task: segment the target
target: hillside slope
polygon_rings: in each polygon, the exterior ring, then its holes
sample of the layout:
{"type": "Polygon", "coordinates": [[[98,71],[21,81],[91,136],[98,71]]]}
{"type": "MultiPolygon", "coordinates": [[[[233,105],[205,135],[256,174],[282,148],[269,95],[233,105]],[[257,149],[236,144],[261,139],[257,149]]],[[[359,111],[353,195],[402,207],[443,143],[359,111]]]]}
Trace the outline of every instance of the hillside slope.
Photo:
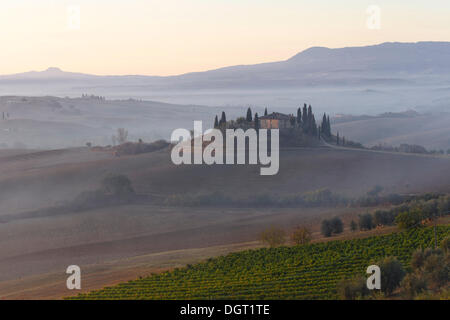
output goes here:
{"type": "Polygon", "coordinates": [[[338,131],[342,136],[346,136],[367,146],[372,146],[382,144],[397,146],[404,143],[421,145],[430,150],[434,149],[447,151],[450,147],[450,113],[441,113],[439,114],[433,114],[398,117],[386,117],[380,116],[351,121],[340,121],[332,125],[334,131],[338,131]]]}
{"type": "MultiPolygon", "coordinates": [[[[427,228],[362,239],[329,242],[291,247],[282,247],[274,249],[263,249],[234,253],[191,266],[106,288],[86,294],[81,294],[71,299],[249,299],[337,299],[337,283],[342,279],[364,274],[368,266],[387,256],[396,256],[407,269],[412,253],[418,248],[433,247],[433,228],[427,228]]],[[[450,226],[442,226],[438,228],[439,241],[450,234],[450,226]]]]}
{"type": "Polygon", "coordinates": [[[217,192],[225,195],[247,197],[269,193],[274,196],[286,194],[302,193],[324,188],[328,188],[337,193],[351,195],[362,195],[377,184],[385,188],[385,192],[409,193],[438,191],[450,192],[450,161],[449,157],[438,157],[378,152],[360,150],[319,148],[297,148],[281,151],[279,174],[272,176],[260,176],[260,165],[185,165],[177,166],[172,163],[169,151],[165,150],[133,156],[115,157],[107,153],[91,151],[87,148],[63,150],[51,152],[33,153],[12,158],[0,158],[2,165],[0,172],[0,215],[55,205],[59,202],[73,200],[80,192],[97,189],[105,175],[122,173],[129,176],[137,193],[166,197],[177,195],[197,195],[217,192]]]}

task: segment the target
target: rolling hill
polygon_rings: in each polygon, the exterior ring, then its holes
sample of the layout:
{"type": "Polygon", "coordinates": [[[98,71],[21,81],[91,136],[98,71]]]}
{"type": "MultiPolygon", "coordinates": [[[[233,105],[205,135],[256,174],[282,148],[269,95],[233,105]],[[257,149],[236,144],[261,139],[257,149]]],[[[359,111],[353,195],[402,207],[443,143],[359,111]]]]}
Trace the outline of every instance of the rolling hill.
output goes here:
{"type": "Polygon", "coordinates": [[[419,42],[417,43],[383,43],[378,45],[330,49],[322,47],[315,47],[307,49],[286,60],[262,64],[233,66],[202,72],[194,72],[181,75],[164,77],[135,75],[123,76],[100,76],[61,71],[60,69],[53,67],[43,71],[0,76],[0,95],[40,95],[44,92],[49,95],[74,97],[86,93],[121,99],[132,97],[178,104],[189,104],[219,106],[236,105],[240,106],[249,104],[261,107],[267,106],[279,108],[293,107],[306,101],[321,108],[320,112],[336,113],[340,112],[377,114],[381,112],[400,111],[413,107],[421,111],[437,108],[442,111],[448,109],[450,98],[449,84],[450,78],[450,66],[448,58],[450,54],[450,42],[419,42]]]}
{"type": "Polygon", "coordinates": [[[159,202],[140,202],[38,216],[21,216],[22,213],[57,206],[71,201],[81,192],[98,188],[101,180],[108,174],[125,174],[130,178],[137,193],[165,199],[174,195],[185,196],[207,195],[215,192],[238,197],[263,197],[268,194],[275,197],[307,192],[326,187],[339,194],[354,196],[363,194],[376,185],[383,186],[386,193],[449,192],[450,158],[322,147],[283,150],[281,154],[279,175],[272,176],[259,176],[259,166],[194,165],[188,166],[174,166],[167,150],[131,156],[115,157],[110,153],[83,148],[42,151],[0,153],[0,216],[18,216],[0,223],[0,280],[4,281],[62,270],[67,265],[76,263],[82,266],[100,264],[146,254],[232,244],[255,240],[260,231],[274,224],[290,226],[302,223],[311,225],[317,234],[321,219],[339,214],[359,214],[362,209],[331,206],[317,208],[233,207],[210,206],[194,207],[163,205],[159,202]]]}
{"type": "Polygon", "coordinates": [[[408,115],[404,113],[397,113],[395,114],[387,114],[376,116],[369,116],[341,117],[334,119],[333,128],[335,131],[339,131],[341,135],[349,137],[364,144],[369,147],[381,144],[382,145],[398,146],[404,143],[420,145],[430,150],[434,149],[447,151],[450,147],[450,113],[421,114],[415,113],[408,115]]]}
{"type": "MultiPolygon", "coordinates": [[[[75,300],[144,299],[182,300],[211,299],[225,300],[229,299],[246,300],[269,299],[267,300],[300,299],[314,300],[319,299],[338,299],[337,285],[340,280],[350,278],[356,275],[364,275],[368,266],[387,256],[396,256],[407,269],[412,253],[419,248],[433,247],[433,233],[431,227],[424,230],[416,230],[390,235],[343,241],[335,241],[301,246],[254,250],[231,254],[209,260],[205,262],[172,271],[146,277],[77,296],[66,298],[75,300]]],[[[450,226],[443,226],[438,229],[438,238],[441,240],[450,234],[450,226]]]]}

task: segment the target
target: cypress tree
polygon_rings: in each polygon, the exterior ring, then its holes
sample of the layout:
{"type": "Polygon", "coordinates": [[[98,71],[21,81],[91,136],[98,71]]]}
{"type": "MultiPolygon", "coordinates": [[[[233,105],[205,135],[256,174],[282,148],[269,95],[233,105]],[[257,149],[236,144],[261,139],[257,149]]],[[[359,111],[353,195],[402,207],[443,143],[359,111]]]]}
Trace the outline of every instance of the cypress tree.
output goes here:
{"type": "Polygon", "coordinates": [[[331,129],[329,116],[327,116],[327,133],[330,138],[332,134],[331,132],[331,129]]]}
{"type": "Polygon", "coordinates": [[[307,114],[308,116],[307,110],[307,106],[308,105],[304,104],[302,116],[302,120],[303,130],[306,134],[308,127],[307,129],[308,125],[308,121],[307,114]]]}
{"type": "Polygon", "coordinates": [[[226,124],[226,116],[224,111],[223,110],[221,117],[219,124],[219,125],[223,125],[226,124]]]}
{"type": "Polygon", "coordinates": [[[219,126],[218,117],[216,114],[214,122],[214,128],[218,128],[219,126]]]}
{"type": "Polygon", "coordinates": [[[321,128],[322,135],[327,136],[325,137],[329,137],[329,133],[328,129],[327,120],[326,114],[324,113],[322,121],[321,128]]]}
{"type": "Polygon", "coordinates": [[[268,114],[267,107],[266,107],[264,112],[264,116],[267,116],[268,114]]]}
{"type": "Polygon", "coordinates": [[[318,133],[317,125],[315,119],[314,114],[312,114],[311,125],[311,134],[316,137],[317,137],[318,133]]]}
{"type": "Polygon", "coordinates": [[[248,122],[252,122],[252,112],[250,106],[247,111],[246,120],[248,122]]]}
{"type": "Polygon", "coordinates": [[[307,126],[307,131],[309,134],[313,134],[314,129],[313,126],[313,119],[312,108],[310,104],[308,108],[307,121],[308,125],[307,126]]]}
{"type": "Polygon", "coordinates": [[[258,113],[255,113],[254,120],[254,124],[255,130],[259,130],[259,120],[258,113]]]}
{"type": "Polygon", "coordinates": [[[354,232],[357,230],[357,225],[355,221],[353,220],[352,219],[350,226],[351,231],[354,232]]]}

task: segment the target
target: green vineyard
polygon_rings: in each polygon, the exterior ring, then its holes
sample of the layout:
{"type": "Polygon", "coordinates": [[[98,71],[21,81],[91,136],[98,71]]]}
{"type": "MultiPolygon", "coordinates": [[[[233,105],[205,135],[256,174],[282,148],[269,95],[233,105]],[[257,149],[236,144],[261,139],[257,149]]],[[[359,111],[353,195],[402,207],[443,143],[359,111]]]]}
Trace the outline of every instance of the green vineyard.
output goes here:
{"type": "MultiPolygon", "coordinates": [[[[433,228],[421,228],[382,236],[342,241],[333,241],[300,246],[252,250],[232,254],[212,259],[202,263],[136,280],[73,297],[66,299],[337,299],[337,284],[341,279],[364,274],[368,266],[387,256],[396,256],[406,268],[413,252],[418,248],[432,247],[434,243],[433,228]]],[[[450,226],[438,226],[437,233],[439,241],[450,234],[450,226]]]]}

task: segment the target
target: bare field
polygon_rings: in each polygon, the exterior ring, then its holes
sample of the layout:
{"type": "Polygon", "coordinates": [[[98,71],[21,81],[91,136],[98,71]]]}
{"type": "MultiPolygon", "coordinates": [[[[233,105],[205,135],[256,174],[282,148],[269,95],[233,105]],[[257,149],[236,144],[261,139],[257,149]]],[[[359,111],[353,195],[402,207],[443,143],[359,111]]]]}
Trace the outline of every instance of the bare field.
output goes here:
{"type": "Polygon", "coordinates": [[[65,201],[70,201],[81,192],[97,188],[101,180],[109,173],[123,173],[130,177],[137,192],[159,196],[195,194],[219,192],[233,196],[245,196],[269,193],[273,195],[291,193],[302,193],[324,188],[347,195],[361,195],[377,184],[383,186],[386,192],[410,193],[449,190],[450,158],[363,151],[359,150],[320,148],[304,148],[282,151],[280,155],[280,172],[274,176],[259,176],[259,166],[239,165],[190,165],[176,166],[171,163],[170,154],[165,150],[136,156],[114,157],[110,154],[90,151],[85,148],[62,151],[40,152],[14,157],[0,158],[0,215],[46,207],[65,201]]]}
{"type": "MultiPolygon", "coordinates": [[[[99,287],[132,278],[151,270],[159,270],[186,263],[241,247],[254,246],[259,233],[269,226],[278,225],[288,229],[298,224],[306,225],[312,228],[315,239],[319,239],[319,225],[322,218],[340,215],[347,222],[363,210],[356,208],[235,208],[213,207],[170,207],[152,204],[131,204],[45,217],[22,219],[0,224],[0,297],[44,297],[43,292],[32,294],[37,287],[48,288],[48,297],[55,297],[53,288],[60,286],[68,265],[76,264],[86,271],[86,289],[99,287]],[[142,263],[127,263],[137,257],[146,257],[142,263]]],[[[81,148],[63,150],[22,152],[0,154],[0,215],[13,214],[56,205],[62,201],[69,201],[81,192],[97,188],[102,178],[109,173],[122,173],[128,175],[138,193],[166,197],[171,195],[222,192],[230,196],[243,197],[262,194],[281,195],[306,192],[325,187],[345,195],[362,195],[375,185],[383,186],[386,192],[408,193],[438,191],[450,192],[450,158],[421,156],[343,149],[321,148],[303,148],[281,151],[279,174],[274,176],[259,176],[259,166],[173,166],[166,150],[136,156],[114,157],[110,154],[81,148]]]]}
{"type": "Polygon", "coordinates": [[[259,232],[272,225],[277,225],[288,228],[297,224],[318,226],[322,218],[352,212],[357,213],[357,209],[340,208],[326,208],[304,209],[293,208],[249,209],[229,208],[225,209],[211,208],[170,208],[150,206],[125,206],[54,217],[24,220],[0,225],[0,280],[7,280],[34,274],[62,270],[69,265],[76,264],[80,266],[171,250],[199,248],[252,241],[257,239],[259,232]]]}

